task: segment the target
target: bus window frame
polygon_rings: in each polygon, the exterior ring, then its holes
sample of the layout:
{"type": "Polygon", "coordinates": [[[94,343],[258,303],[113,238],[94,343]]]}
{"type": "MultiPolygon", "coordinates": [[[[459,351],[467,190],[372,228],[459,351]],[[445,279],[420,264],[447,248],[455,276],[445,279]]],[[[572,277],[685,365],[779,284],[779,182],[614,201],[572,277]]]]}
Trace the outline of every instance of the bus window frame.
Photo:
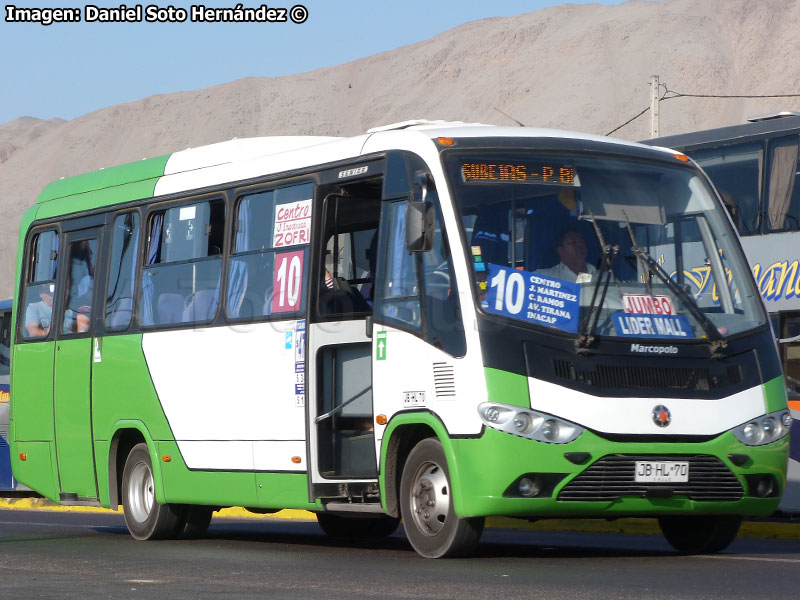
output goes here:
{"type": "MultiPolygon", "coordinates": [[[[762,181],[762,195],[760,209],[761,213],[760,224],[760,234],[765,235],[800,231],[800,214],[793,215],[788,211],[791,207],[791,198],[784,216],[784,223],[789,216],[798,224],[795,228],[786,228],[772,229],[769,215],[771,203],[771,193],[772,171],[774,163],[774,150],[784,142],[793,139],[796,146],[800,152],[800,132],[796,131],[782,135],[776,135],[764,140],[762,144],[764,148],[762,158],[762,181]]],[[[800,165],[800,156],[798,156],[798,162],[796,163],[793,187],[793,195],[797,193],[800,182],[797,172],[800,165]]]]}
{"type": "MultiPolygon", "coordinates": [[[[230,189],[222,189],[217,191],[188,195],[149,202],[144,205],[143,217],[140,226],[141,234],[136,273],[136,287],[134,291],[132,323],[127,330],[135,326],[136,331],[148,332],[197,327],[195,326],[209,327],[218,323],[224,299],[221,292],[227,280],[228,250],[230,244],[228,220],[230,222],[230,189]],[[220,296],[215,313],[211,319],[201,321],[190,320],[185,322],[147,325],[141,322],[140,313],[143,291],[142,287],[149,247],[149,232],[154,214],[161,212],[165,213],[170,209],[220,200],[224,208],[222,230],[223,228],[223,238],[219,256],[220,264],[220,296]]],[[[201,257],[155,264],[173,265],[171,266],[196,263],[200,261],[209,261],[212,256],[201,257]]]]}
{"type": "Polygon", "coordinates": [[[39,224],[33,224],[29,229],[26,235],[22,263],[23,267],[19,285],[16,316],[12,317],[14,329],[13,341],[14,345],[18,344],[37,343],[55,340],[55,326],[54,319],[56,315],[56,304],[60,291],[58,284],[60,273],[63,269],[61,256],[64,233],[61,222],[56,221],[39,224]],[[43,284],[51,282],[54,287],[50,329],[46,335],[41,337],[30,337],[24,334],[24,321],[28,306],[26,302],[27,291],[30,286],[43,284]],[[58,247],[56,259],[56,275],[55,279],[36,281],[27,281],[32,275],[34,266],[33,243],[35,237],[50,230],[58,235],[58,247]]]}
{"type": "MultiPolygon", "coordinates": [[[[308,298],[306,313],[312,323],[364,320],[375,313],[374,306],[371,312],[336,313],[326,314],[320,312],[318,302],[324,285],[323,277],[325,264],[326,241],[324,238],[326,225],[325,220],[329,197],[335,195],[340,189],[369,180],[381,179],[380,198],[380,212],[386,199],[384,195],[387,171],[387,158],[385,152],[374,155],[352,158],[332,166],[328,165],[317,171],[318,181],[314,194],[311,238],[312,242],[310,246],[312,257],[309,266],[308,298]],[[347,171],[360,170],[357,174],[349,175],[347,171]]],[[[380,244],[378,244],[374,277],[377,282],[378,264],[380,253],[380,244]]],[[[380,239],[383,217],[379,213],[376,231],[380,239]]]]}
{"type": "MultiPolygon", "coordinates": [[[[291,177],[277,179],[229,189],[230,212],[226,228],[227,241],[223,254],[225,262],[224,269],[224,283],[220,291],[220,322],[227,325],[236,326],[282,320],[303,319],[308,313],[310,287],[309,283],[313,250],[314,230],[317,219],[316,196],[319,186],[317,172],[291,177]],[[303,270],[300,296],[305,298],[305,305],[301,310],[276,313],[254,317],[230,317],[228,311],[228,295],[232,262],[235,256],[249,255],[259,252],[254,250],[239,253],[235,252],[236,235],[238,231],[238,213],[242,200],[246,197],[269,192],[276,192],[281,189],[304,185],[311,185],[312,210],[310,239],[308,244],[299,244],[282,248],[305,248],[309,255],[303,262],[303,270]]],[[[264,252],[277,253],[274,246],[264,252]]]]}
{"type": "Polygon", "coordinates": [[[96,332],[104,336],[109,335],[127,334],[136,329],[135,315],[137,284],[141,269],[139,258],[143,243],[144,229],[143,211],[141,206],[128,206],[118,210],[112,210],[107,213],[106,232],[102,249],[102,256],[104,265],[103,274],[103,291],[101,312],[96,315],[96,332]],[[139,227],[137,244],[137,251],[133,258],[134,262],[134,276],[132,284],[132,296],[131,319],[126,327],[119,329],[111,329],[107,327],[106,322],[108,297],[107,296],[112,267],[111,252],[114,241],[114,224],[118,218],[128,214],[136,214],[139,218],[139,227]]]}
{"type": "Polygon", "coordinates": [[[104,246],[107,230],[104,223],[91,226],[65,229],[59,242],[60,248],[56,287],[57,294],[54,298],[53,309],[55,316],[51,324],[51,329],[57,326],[55,339],[78,339],[95,336],[97,328],[98,307],[98,286],[106,284],[102,275],[104,268],[104,246]],[[69,257],[61,258],[73,243],[91,239],[97,239],[97,254],[95,261],[92,295],[92,310],[87,330],[82,332],[63,332],[63,322],[65,317],[67,297],[66,285],[70,266],[67,262],[69,257]],[[69,243],[65,240],[72,235],[69,243]]]}

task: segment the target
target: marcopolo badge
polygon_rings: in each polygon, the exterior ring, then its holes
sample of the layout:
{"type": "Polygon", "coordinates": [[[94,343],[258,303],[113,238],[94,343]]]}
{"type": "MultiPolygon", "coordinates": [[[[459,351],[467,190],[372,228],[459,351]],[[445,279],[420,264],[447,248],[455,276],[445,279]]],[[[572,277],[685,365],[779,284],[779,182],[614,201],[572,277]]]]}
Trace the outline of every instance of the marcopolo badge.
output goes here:
{"type": "Polygon", "coordinates": [[[666,406],[662,405],[658,405],[653,408],[652,414],[652,418],[655,424],[660,427],[666,427],[670,424],[671,420],[671,414],[669,410],[666,406]]]}

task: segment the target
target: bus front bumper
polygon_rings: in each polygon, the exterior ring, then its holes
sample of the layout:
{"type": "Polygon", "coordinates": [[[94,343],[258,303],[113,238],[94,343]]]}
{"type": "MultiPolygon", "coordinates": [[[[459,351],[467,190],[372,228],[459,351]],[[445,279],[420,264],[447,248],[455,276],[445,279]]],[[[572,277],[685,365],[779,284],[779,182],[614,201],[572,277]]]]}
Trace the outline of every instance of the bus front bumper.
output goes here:
{"type": "Polygon", "coordinates": [[[458,485],[454,487],[455,510],[460,516],[569,517],[612,517],[693,514],[733,514],[745,516],[766,516],[775,511],[785,487],[789,437],[765,446],[744,446],[729,432],[702,443],[611,442],[586,430],[573,443],[549,445],[486,428],[479,438],[451,440],[458,463],[458,485]],[[634,472],[644,463],[657,464],[669,462],[688,463],[688,482],[636,482],[634,472]]]}

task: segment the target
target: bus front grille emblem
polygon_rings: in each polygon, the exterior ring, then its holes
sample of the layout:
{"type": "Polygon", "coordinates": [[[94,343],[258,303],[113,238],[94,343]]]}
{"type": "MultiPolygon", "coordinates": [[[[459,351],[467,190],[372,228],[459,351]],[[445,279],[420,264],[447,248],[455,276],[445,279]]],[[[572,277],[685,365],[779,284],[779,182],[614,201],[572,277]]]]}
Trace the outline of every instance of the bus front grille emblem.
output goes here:
{"type": "Polygon", "coordinates": [[[671,414],[669,410],[666,406],[662,405],[657,405],[652,412],[652,418],[655,424],[660,427],[666,427],[670,424],[671,420],[671,414]]]}

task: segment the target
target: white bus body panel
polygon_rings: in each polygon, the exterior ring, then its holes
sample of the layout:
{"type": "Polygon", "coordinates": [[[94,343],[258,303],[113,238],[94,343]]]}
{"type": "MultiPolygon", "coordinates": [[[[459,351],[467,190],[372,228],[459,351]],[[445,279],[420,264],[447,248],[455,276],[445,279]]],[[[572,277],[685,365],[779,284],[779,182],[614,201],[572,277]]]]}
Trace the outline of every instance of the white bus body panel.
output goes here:
{"type": "Polygon", "coordinates": [[[531,408],[563,418],[594,430],[611,434],[652,435],[713,435],[722,433],[765,413],[765,403],[762,387],[757,386],[727,397],[713,400],[669,398],[626,398],[598,397],[541,380],[529,378],[529,390],[531,401],[531,408]],[[660,427],[655,424],[651,413],[657,405],[665,405],[671,413],[671,421],[668,427],[660,427]]]}
{"type": "Polygon", "coordinates": [[[273,470],[297,471],[306,469],[305,460],[299,465],[292,462],[294,456],[305,457],[305,409],[296,397],[297,321],[291,320],[238,326],[190,329],[143,334],[142,346],[156,391],[181,453],[190,469],[273,470]]]}
{"type": "MultiPolygon", "coordinates": [[[[467,357],[455,358],[432,346],[413,334],[389,326],[376,325],[373,336],[376,340],[379,333],[386,333],[385,360],[377,360],[376,347],[373,343],[373,382],[375,414],[383,414],[390,418],[403,411],[424,410],[429,411],[439,418],[451,435],[475,435],[480,433],[482,425],[476,407],[488,398],[483,366],[477,361],[467,357]]],[[[379,453],[385,427],[377,426],[375,431],[377,450],[379,453]]]]}

